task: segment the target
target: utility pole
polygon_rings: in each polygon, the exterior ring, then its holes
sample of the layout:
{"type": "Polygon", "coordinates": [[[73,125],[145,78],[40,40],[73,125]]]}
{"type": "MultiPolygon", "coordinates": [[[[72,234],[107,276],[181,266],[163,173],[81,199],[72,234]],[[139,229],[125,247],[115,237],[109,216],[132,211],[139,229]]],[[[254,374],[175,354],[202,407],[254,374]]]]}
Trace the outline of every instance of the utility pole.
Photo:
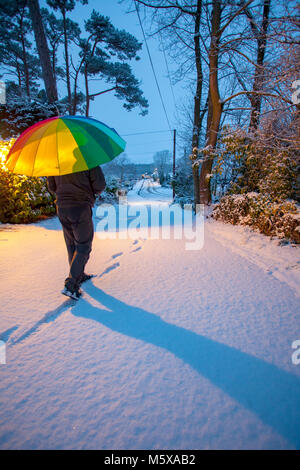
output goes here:
{"type": "MultiPolygon", "coordinates": [[[[175,168],[176,150],[176,129],[174,129],[173,132],[173,182],[174,182],[175,172],[175,168]]],[[[175,192],[174,183],[173,185],[173,200],[175,197],[175,192]]]]}

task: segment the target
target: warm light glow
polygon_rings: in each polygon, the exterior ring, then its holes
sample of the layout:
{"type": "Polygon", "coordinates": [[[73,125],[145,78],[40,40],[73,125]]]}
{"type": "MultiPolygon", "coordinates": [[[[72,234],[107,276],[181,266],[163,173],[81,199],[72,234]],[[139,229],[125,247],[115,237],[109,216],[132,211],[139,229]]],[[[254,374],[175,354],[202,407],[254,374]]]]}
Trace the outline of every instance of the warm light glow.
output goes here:
{"type": "Polygon", "coordinates": [[[13,138],[8,141],[1,141],[0,139],[0,169],[7,171],[6,163],[6,159],[10,149],[14,143],[16,141],[13,138]]]}

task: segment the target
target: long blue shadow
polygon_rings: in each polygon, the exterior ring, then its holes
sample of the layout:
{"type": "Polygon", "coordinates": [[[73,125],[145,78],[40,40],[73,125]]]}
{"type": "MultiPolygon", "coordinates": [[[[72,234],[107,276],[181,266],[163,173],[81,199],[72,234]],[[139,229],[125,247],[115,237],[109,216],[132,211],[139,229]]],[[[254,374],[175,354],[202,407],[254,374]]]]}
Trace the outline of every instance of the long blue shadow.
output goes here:
{"type": "Polygon", "coordinates": [[[72,309],[73,315],[91,319],[104,325],[112,330],[165,349],[191,366],[200,374],[206,378],[249,410],[255,413],[265,424],[269,425],[293,444],[296,448],[300,448],[300,378],[282,370],[277,367],[227,345],[217,342],[178,326],[163,321],[160,317],[145,310],[127,304],[105,293],[91,283],[87,283],[85,289],[88,294],[110,310],[101,309],[93,306],[83,298],[72,309]]]}
{"type": "Polygon", "coordinates": [[[58,307],[53,310],[48,312],[28,330],[24,333],[18,338],[12,341],[12,344],[15,345],[23,341],[33,334],[37,331],[39,327],[45,323],[49,323],[53,321],[61,315],[67,309],[72,305],[74,304],[75,300],[69,299],[67,299],[58,307]]]}

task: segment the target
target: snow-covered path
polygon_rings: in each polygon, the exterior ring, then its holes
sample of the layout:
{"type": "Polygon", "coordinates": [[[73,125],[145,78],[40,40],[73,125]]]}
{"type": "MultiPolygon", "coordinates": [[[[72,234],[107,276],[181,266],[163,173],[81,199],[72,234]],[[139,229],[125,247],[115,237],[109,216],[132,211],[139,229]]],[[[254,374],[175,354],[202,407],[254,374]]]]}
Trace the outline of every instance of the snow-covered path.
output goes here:
{"type": "MultiPolygon", "coordinates": [[[[300,272],[299,247],[278,246],[277,242],[243,228],[205,220],[205,246],[199,251],[186,251],[184,240],[124,239],[95,239],[88,270],[99,275],[84,286],[83,298],[77,303],[59,295],[67,271],[65,247],[58,219],[25,226],[0,225],[1,290],[0,339],[6,343],[6,364],[0,364],[0,448],[113,449],[287,449],[300,448],[300,366],[292,363],[292,342],[300,339],[300,272]]],[[[147,181],[141,191],[139,185],[127,196],[130,203],[168,202],[171,193],[147,181]]]]}

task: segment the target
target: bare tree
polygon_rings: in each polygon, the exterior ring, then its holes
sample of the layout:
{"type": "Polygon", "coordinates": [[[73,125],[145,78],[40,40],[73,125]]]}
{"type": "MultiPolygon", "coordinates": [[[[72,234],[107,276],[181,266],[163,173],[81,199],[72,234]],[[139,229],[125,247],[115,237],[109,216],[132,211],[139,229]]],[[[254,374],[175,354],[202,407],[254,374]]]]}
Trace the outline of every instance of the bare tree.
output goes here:
{"type": "MultiPolygon", "coordinates": [[[[247,122],[252,131],[258,128],[261,114],[265,113],[267,109],[294,106],[290,96],[285,95],[275,81],[267,83],[268,72],[271,63],[266,63],[266,51],[272,38],[273,46],[279,39],[274,27],[270,28],[271,23],[276,24],[279,29],[280,17],[278,0],[272,0],[277,2],[276,15],[271,16],[271,0],[251,0],[238,1],[214,0],[210,2],[193,0],[134,0],[148,10],[152,11],[151,20],[156,29],[152,34],[162,33],[168,42],[167,51],[178,64],[176,75],[178,80],[187,80],[187,77],[192,77],[195,89],[191,138],[194,184],[194,202],[209,203],[211,199],[210,179],[220,130],[223,124],[236,116],[239,121],[247,122]],[[206,114],[206,131],[203,133],[203,121],[206,114]],[[200,176],[198,180],[198,167],[200,167],[200,176]]],[[[291,18],[291,14],[288,10],[282,17],[281,29],[291,18]]],[[[291,38],[282,32],[281,43],[290,42],[291,38]]],[[[299,26],[293,19],[292,24],[299,26]]]]}
{"type": "Polygon", "coordinates": [[[116,173],[118,173],[120,180],[120,184],[122,185],[126,169],[130,163],[130,161],[126,153],[122,153],[117,157],[110,163],[110,167],[114,169],[116,173]]]}
{"type": "Polygon", "coordinates": [[[163,183],[166,177],[167,172],[168,172],[172,156],[170,151],[168,150],[163,150],[155,153],[153,157],[153,161],[156,168],[158,172],[159,178],[161,183],[163,183]]]}

